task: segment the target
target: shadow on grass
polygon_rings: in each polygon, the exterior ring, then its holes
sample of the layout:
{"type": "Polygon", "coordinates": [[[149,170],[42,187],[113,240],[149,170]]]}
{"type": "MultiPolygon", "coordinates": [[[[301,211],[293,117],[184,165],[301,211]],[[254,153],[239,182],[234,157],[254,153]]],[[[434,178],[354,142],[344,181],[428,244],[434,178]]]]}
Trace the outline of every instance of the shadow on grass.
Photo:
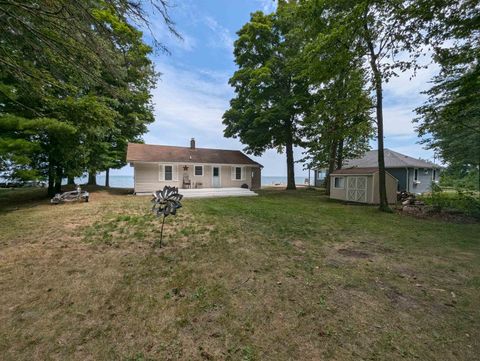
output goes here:
{"type": "MultiPolygon", "coordinates": [[[[24,187],[26,188],[0,188],[0,211],[4,212],[16,210],[20,208],[26,208],[35,206],[42,203],[49,202],[50,198],[47,194],[47,188],[24,187]]],[[[133,189],[127,188],[115,188],[100,186],[82,186],[82,189],[94,194],[100,192],[105,192],[111,195],[124,195],[133,194],[133,189]]],[[[62,187],[62,192],[73,191],[76,187],[73,185],[66,185],[62,187]]]]}

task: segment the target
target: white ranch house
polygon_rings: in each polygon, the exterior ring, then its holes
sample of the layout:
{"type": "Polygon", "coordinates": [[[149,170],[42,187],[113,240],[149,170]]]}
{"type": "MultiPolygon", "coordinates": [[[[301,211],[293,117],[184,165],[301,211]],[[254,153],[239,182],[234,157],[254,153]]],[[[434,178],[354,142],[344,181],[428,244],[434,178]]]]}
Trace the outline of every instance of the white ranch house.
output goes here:
{"type": "Polygon", "coordinates": [[[166,185],[187,189],[226,188],[247,188],[253,190],[261,188],[261,170],[263,166],[239,151],[203,148],[197,148],[193,138],[189,147],[184,147],[128,143],[127,160],[134,169],[134,193],[149,193],[161,189],[166,185]]]}

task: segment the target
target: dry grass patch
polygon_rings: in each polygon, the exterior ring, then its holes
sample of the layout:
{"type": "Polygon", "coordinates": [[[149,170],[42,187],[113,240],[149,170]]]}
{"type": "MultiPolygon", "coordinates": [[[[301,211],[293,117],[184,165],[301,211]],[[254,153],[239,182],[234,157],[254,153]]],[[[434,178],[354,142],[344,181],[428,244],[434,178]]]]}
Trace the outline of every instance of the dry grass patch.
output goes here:
{"type": "Polygon", "coordinates": [[[477,240],[480,229],[478,224],[461,225],[414,219],[392,214],[381,214],[371,207],[347,206],[329,201],[318,192],[304,191],[298,192],[266,191],[260,197],[186,200],[177,217],[167,217],[164,235],[165,247],[152,249],[152,245],[159,235],[160,221],[149,213],[149,198],[115,194],[100,190],[93,192],[90,203],[52,206],[45,200],[26,207],[20,203],[14,208],[0,213],[0,352],[5,360],[323,360],[415,360],[473,360],[480,351],[480,312],[477,301],[480,297],[480,247],[477,240]]]}

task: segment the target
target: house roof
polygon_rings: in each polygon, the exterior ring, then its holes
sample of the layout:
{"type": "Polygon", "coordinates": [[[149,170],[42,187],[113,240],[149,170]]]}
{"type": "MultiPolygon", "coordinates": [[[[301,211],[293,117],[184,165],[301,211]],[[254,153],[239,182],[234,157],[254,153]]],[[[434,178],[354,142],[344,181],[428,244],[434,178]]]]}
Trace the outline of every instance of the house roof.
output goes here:
{"type": "Polygon", "coordinates": [[[356,174],[354,175],[363,174],[361,175],[368,174],[373,174],[379,171],[379,169],[375,167],[366,167],[362,168],[358,167],[354,167],[350,168],[345,168],[336,170],[331,173],[331,175],[343,175],[356,174]]]}
{"type": "Polygon", "coordinates": [[[170,146],[129,143],[127,151],[127,162],[152,162],[197,163],[224,164],[250,165],[264,167],[256,162],[241,152],[236,150],[209,149],[207,148],[197,148],[170,146]]]}
{"type": "MultiPolygon", "coordinates": [[[[438,168],[440,167],[431,162],[411,157],[388,149],[384,149],[385,165],[386,168],[438,168]]],[[[378,167],[378,150],[372,150],[365,153],[361,158],[346,160],[345,167],[378,167]]]]}

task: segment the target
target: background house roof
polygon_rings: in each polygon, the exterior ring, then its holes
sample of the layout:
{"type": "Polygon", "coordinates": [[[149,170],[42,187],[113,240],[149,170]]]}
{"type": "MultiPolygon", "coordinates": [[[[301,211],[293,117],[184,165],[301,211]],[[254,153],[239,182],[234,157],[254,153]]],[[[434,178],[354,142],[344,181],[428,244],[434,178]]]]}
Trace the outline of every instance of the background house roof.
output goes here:
{"type": "MultiPolygon", "coordinates": [[[[385,168],[404,168],[408,167],[419,168],[439,168],[439,166],[427,161],[410,157],[394,151],[388,149],[384,149],[385,159],[385,168]]],[[[363,157],[356,159],[346,160],[345,167],[378,167],[378,150],[372,150],[365,153],[363,157]]]]}
{"type": "Polygon", "coordinates": [[[165,162],[198,163],[224,164],[253,165],[263,167],[262,165],[256,162],[241,152],[236,150],[228,150],[201,148],[179,147],[174,146],[154,145],[129,143],[127,151],[127,162],[133,162],[137,161],[144,162],[165,162]]]}
{"type": "Polygon", "coordinates": [[[374,167],[366,167],[364,168],[355,167],[351,168],[345,168],[336,170],[331,173],[331,175],[339,175],[358,174],[373,174],[377,172],[378,172],[378,168],[374,167]]]}

